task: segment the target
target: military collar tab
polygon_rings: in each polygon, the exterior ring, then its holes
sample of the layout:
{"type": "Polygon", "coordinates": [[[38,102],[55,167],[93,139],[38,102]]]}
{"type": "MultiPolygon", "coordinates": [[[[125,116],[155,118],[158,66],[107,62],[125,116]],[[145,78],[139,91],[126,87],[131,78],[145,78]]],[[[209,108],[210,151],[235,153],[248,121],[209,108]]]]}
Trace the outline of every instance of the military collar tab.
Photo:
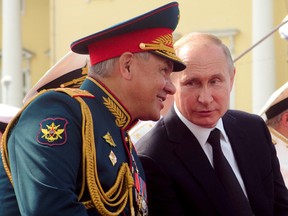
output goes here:
{"type": "Polygon", "coordinates": [[[131,116],[118,99],[113,94],[113,93],[108,90],[104,84],[99,81],[97,81],[94,79],[90,77],[87,77],[87,79],[88,79],[98,86],[106,95],[107,96],[102,96],[103,103],[107,108],[115,117],[115,122],[118,127],[124,130],[125,130],[129,129],[132,122],[133,124],[131,116]]]}

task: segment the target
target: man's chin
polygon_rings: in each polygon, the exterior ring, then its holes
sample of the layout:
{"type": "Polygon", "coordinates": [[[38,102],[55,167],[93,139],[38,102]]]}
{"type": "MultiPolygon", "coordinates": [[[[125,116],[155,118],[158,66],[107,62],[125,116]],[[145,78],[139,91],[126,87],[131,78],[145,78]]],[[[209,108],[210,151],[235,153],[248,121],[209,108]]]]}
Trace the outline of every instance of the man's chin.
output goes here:
{"type": "Polygon", "coordinates": [[[209,119],[205,119],[201,118],[202,119],[197,119],[197,121],[191,122],[201,127],[206,128],[212,128],[216,126],[217,122],[217,121],[209,119]]]}
{"type": "Polygon", "coordinates": [[[154,113],[150,115],[148,115],[142,118],[141,120],[146,121],[150,120],[153,121],[158,121],[160,118],[161,117],[160,112],[158,113],[154,113]]]}

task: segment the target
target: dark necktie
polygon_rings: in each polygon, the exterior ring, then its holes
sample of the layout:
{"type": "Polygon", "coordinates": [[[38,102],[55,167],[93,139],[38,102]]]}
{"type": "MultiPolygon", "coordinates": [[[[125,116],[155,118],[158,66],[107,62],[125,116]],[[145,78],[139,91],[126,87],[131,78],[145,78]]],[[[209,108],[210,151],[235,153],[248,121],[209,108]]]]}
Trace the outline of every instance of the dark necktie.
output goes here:
{"type": "Polygon", "coordinates": [[[224,155],[221,148],[220,141],[220,132],[218,129],[214,129],[210,134],[208,140],[207,140],[210,144],[212,146],[213,152],[213,160],[215,173],[223,184],[224,187],[229,195],[231,200],[234,205],[235,211],[235,215],[241,215],[246,216],[253,215],[250,205],[232,169],[224,155]]]}

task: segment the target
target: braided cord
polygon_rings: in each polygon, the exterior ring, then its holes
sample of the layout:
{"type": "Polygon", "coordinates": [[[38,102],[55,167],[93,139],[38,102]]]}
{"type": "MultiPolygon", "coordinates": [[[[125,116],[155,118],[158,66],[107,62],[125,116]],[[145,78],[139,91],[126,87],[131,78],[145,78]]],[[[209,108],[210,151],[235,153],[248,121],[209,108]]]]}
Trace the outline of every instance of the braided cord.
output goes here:
{"type": "Polygon", "coordinates": [[[13,119],[9,122],[2,136],[0,146],[0,150],[1,150],[3,166],[6,173],[10,182],[11,182],[12,186],[14,186],[12,178],[11,170],[10,169],[8,152],[7,139],[11,128],[15,125],[24,109],[33,101],[33,99],[46,92],[48,90],[42,90],[40,93],[30,99],[21,109],[13,119]]]}
{"type": "Polygon", "coordinates": [[[133,203],[133,192],[134,180],[129,167],[128,163],[123,163],[120,168],[115,182],[113,186],[106,192],[104,192],[99,179],[97,169],[97,163],[95,141],[94,136],[94,132],[91,112],[88,106],[85,102],[81,97],[75,97],[75,99],[79,101],[81,107],[82,113],[82,139],[83,143],[82,146],[83,160],[82,166],[83,170],[82,175],[83,179],[80,193],[78,199],[80,200],[83,195],[85,187],[85,183],[87,180],[88,189],[90,194],[91,200],[83,203],[86,208],[91,208],[93,204],[99,213],[104,216],[117,216],[123,211],[126,206],[129,198],[129,200],[131,215],[134,216],[135,214],[133,203]],[[118,206],[117,210],[115,212],[109,211],[107,207],[115,207],[118,206]],[[86,177],[84,176],[86,171],[86,177]]]}

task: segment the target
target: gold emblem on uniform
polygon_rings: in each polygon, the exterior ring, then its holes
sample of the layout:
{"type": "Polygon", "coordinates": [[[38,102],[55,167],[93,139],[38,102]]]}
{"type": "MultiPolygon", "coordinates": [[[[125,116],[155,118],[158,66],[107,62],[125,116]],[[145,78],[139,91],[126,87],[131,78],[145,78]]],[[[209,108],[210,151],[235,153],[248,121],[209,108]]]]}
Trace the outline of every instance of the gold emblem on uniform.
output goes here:
{"type": "Polygon", "coordinates": [[[123,127],[127,122],[127,118],[126,116],[119,107],[111,98],[107,97],[108,98],[103,97],[103,103],[115,117],[115,122],[118,127],[123,127]]]}
{"type": "Polygon", "coordinates": [[[45,138],[48,142],[52,142],[59,139],[59,138],[62,139],[61,135],[64,131],[64,129],[59,129],[60,124],[56,126],[54,122],[52,122],[51,125],[46,125],[47,129],[43,129],[43,127],[41,130],[43,134],[42,138],[45,138]]]}
{"type": "Polygon", "coordinates": [[[117,163],[117,158],[113,151],[111,149],[109,156],[109,158],[113,166],[117,163]]]}
{"type": "Polygon", "coordinates": [[[113,147],[116,147],[116,145],[110,133],[108,131],[103,137],[108,144],[113,147]]]}

